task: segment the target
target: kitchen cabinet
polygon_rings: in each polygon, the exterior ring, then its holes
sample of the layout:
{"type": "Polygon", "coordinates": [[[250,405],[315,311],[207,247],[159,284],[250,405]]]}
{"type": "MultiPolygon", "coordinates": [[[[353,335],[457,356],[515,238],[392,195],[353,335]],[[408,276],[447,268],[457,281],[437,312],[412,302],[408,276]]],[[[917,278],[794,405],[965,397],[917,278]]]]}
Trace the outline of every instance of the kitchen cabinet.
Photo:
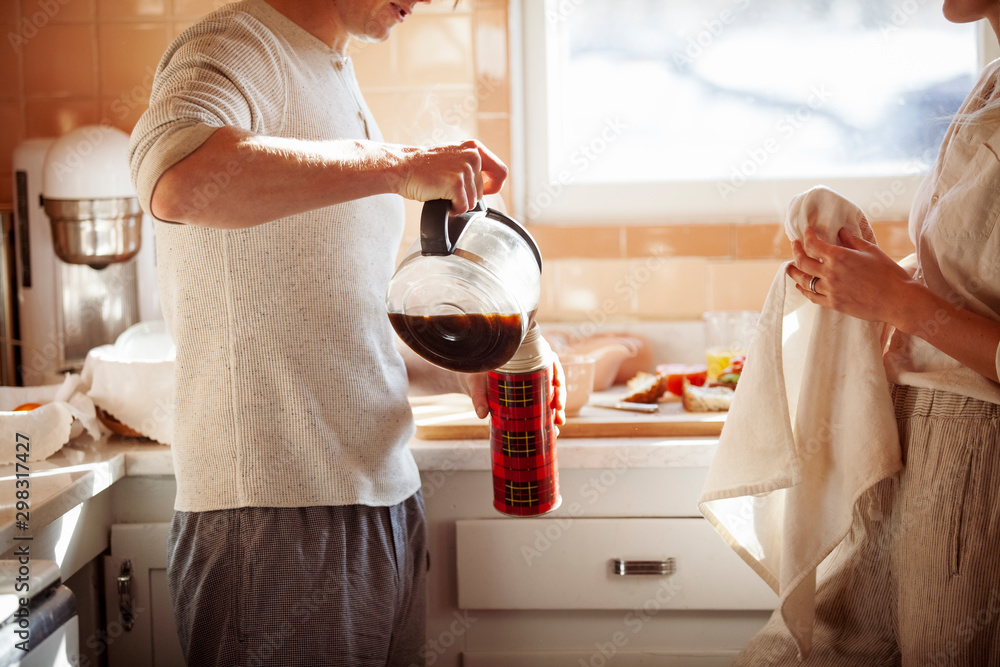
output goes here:
{"type": "Polygon", "coordinates": [[[106,630],[108,667],[184,667],[185,663],[176,630],[166,575],[167,537],[170,523],[112,524],[110,555],[105,556],[105,618],[109,619],[106,630]]]}
{"type": "MultiPolygon", "coordinates": [[[[695,504],[716,447],[712,438],[567,438],[559,443],[561,506],[545,517],[512,519],[493,510],[489,452],[484,440],[452,441],[414,440],[409,444],[421,472],[429,528],[427,666],[579,667],[609,665],[726,665],[766,621],[777,599],[701,518],[695,504]],[[608,570],[611,558],[673,560],[676,573],[663,577],[616,577],[608,570]]],[[[99,665],[104,658],[133,667],[180,664],[165,580],[165,543],[176,487],[169,447],[115,440],[72,444],[44,462],[45,474],[32,475],[32,558],[56,561],[64,579],[85,574],[93,562],[107,567],[104,584],[106,619],[81,624],[81,664],[99,665]],[[130,560],[136,618],[132,630],[124,630],[117,605],[117,581],[123,561],[130,560]]],[[[0,551],[12,556],[17,533],[12,507],[0,519],[0,551]]],[[[7,471],[0,492],[13,496],[13,472],[7,471]]]]}
{"type": "Polygon", "coordinates": [[[560,467],[561,505],[556,511],[538,518],[508,518],[491,509],[491,474],[486,470],[466,470],[452,460],[438,472],[422,466],[430,535],[429,603],[427,665],[438,667],[599,667],[605,665],[671,665],[701,667],[729,665],[742,647],[765,624],[778,598],[697,513],[696,503],[708,466],[680,465],[657,467],[631,466],[613,456],[604,466],[583,468],[560,467]],[[667,561],[674,568],[671,575],[615,576],[611,561],[618,559],[667,561]]]}

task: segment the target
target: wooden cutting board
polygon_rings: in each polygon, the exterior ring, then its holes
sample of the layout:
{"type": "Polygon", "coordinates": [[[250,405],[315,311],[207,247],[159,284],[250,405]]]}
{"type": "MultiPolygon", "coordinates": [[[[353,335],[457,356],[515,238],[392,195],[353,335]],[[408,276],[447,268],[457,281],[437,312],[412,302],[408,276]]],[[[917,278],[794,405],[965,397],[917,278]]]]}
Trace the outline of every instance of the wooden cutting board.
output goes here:
{"type": "MultiPolygon", "coordinates": [[[[567,423],[559,427],[559,438],[646,437],[714,437],[720,435],[727,413],[695,413],[685,412],[679,400],[659,404],[658,412],[647,414],[603,408],[586,405],[577,416],[568,418],[567,423]]],[[[460,440],[489,439],[489,421],[476,416],[469,397],[457,394],[411,399],[416,423],[416,437],[426,440],[460,440]]],[[[594,394],[592,402],[613,400],[621,396],[622,391],[611,390],[594,394]]]]}

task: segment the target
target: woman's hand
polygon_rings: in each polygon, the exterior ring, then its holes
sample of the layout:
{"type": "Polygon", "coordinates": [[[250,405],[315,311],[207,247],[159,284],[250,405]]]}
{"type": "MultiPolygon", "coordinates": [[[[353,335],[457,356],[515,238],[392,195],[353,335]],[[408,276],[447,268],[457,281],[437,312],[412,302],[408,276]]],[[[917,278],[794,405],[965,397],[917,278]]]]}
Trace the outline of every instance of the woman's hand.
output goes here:
{"type": "Polygon", "coordinates": [[[902,294],[910,280],[908,273],[873,243],[852,234],[844,228],[840,230],[839,237],[843,246],[829,244],[820,239],[811,228],[806,228],[802,242],[792,241],[793,261],[786,272],[794,281],[799,292],[811,302],[863,320],[885,322],[896,325],[901,302],[905,301],[902,294]]]}
{"type": "Polygon", "coordinates": [[[559,425],[566,423],[565,411],[566,393],[564,372],[558,357],[554,355],[551,374],[552,380],[551,390],[552,400],[551,405],[554,415],[554,424],[559,425]]]}
{"type": "Polygon", "coordinates": [[[841,229],[840,236],[843,247],[824,243],[811,229],[806,229],[803,243],[793,242],[793,263],[786,272],[796,282],[796,287],[809,301],[864,320],[886,322],[904,333],[921,338],[990,380],[999,381],[996,357],[1000,339],[1000,323],[966,309],[935,293],[911,278],[908,270],[898,265],[876,246],[841,229]],[[815,293],[810,290],[810,283],[815,279],[815,293]]]}

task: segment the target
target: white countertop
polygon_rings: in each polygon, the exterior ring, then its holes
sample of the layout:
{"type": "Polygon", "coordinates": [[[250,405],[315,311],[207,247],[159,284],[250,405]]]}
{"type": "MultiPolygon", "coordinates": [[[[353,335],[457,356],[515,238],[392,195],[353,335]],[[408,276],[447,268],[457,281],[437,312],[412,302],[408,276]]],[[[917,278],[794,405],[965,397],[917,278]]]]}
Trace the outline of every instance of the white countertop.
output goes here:
{"type": "MultiPolygon", "coordinates": [[[[73,440],[47,460],[29,463],[29,509],[28,532],[18,529],[17,491],[25,486],[18,487],[14,464],[0,466],[0,554],[10,550],[17,542],[17,538],[46,526],[88,499],[95,496],[126,476],[172,476],[174,472],[170,447],[146,440],[114,436],[96,441],[85,435],[73,440]]],[[[717,445],[716,438],[563,438],[557,446],[560,469],[708,467],[717,445]]],[[[452,441],[432,441],[413,439],[409,445],[420,471],[488,471],[490,467],[488,442],[484,440],[452,441]]]]}

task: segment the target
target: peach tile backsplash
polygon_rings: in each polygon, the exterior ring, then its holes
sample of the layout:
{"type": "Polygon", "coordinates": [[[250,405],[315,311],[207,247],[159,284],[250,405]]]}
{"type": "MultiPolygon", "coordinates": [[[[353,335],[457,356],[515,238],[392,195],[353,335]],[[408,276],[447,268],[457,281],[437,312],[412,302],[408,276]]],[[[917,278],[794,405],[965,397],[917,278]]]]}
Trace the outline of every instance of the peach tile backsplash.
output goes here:
{"type": "MultiPolygon", "coordinates": [[[[12,205],[11,150],[26,138],[59,135],[80,125],[102,122],[130,131],[148,103],[152,74],[166,45],[201,16],[225,4],[229,0],[61,0],[57,3],[34,0],[0,0],[0,32],[8,38],[0,51],[0,207],[12,205]]],[[[777,269],[790,255],[790,248],[779,223],[743,225],[619,225],[532,227],[545,259],[540,319],[602,323],[626,320],[696,319],[707,309],[760,307],[777,269]]],[[[438,0],[423,6],[383,44],[354,44],[351,54],[369,105],[388,141],[427,144],[478,137],[509,165],[512,153],[509,49],[507,0],[462,0],[454,9],[452,0],[438,0]]],[[[912,251],[904,222],[876,224],[880,243],[899,258],[912,251]]],[[[407,228],[401,252],[416,238],[420,204],[407,202],[407,228]]],[[[500,205],[510,212],[513,199],[508,185],[500,205]]]]}

